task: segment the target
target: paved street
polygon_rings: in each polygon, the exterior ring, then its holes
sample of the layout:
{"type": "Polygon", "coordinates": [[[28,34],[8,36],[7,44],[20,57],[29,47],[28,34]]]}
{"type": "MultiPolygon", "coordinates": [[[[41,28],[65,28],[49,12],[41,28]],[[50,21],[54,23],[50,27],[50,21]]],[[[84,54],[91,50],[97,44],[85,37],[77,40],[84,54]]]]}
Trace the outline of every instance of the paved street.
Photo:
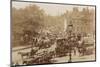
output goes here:
{"type": "MultiPolygon", "coordinates": [[[[94,53],[91,55],[79,56],[78,52],[77,50],[76,54],[75,56],[72,52],[72,62],[79,61],[90,61],[95,60],[95,53],[94,53]]],[[[14,63],[22,64],[22,59],[20,54],[17,53],[20,52],[30,52],[31,48],[27,48],[22,50],[16,51],[12,51],[12,59],[14,63]]],[[[56,61],[54,63],[68,62],[69,58],[69,56],[64,56],[62,57],[57,57],[50,60],[56,61]]],[[[15,49],[19,49],[17,48],[19,47],[15,48],[15,49]]],[[[13,48],[13,50],[14,50],[14,49],[13,48]]]]}

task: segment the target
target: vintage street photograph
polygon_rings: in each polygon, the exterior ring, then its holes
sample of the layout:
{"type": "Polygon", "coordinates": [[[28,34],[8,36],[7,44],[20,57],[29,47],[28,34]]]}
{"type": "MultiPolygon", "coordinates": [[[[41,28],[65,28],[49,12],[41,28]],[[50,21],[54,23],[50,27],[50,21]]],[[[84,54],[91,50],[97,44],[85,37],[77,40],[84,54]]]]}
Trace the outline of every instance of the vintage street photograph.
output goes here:
{"type": "Polygon", "coordinates": [[[96,61],[96,18],[95,14],[96,10],[96,6],[92,5],[82,5],[68,4],[52,3],[36,2],[18,1],[12,1],[11,12],[11,53],[11,64],[14,65],[29,65],[48,64],[66,63],[83,62],[92,61],[96,61]]]}

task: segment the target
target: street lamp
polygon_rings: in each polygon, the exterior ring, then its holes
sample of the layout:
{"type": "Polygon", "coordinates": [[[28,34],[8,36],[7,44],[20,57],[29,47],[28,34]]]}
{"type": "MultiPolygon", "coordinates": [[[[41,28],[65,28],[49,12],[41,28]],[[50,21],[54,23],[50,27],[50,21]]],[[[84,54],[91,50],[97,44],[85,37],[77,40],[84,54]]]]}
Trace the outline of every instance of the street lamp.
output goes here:
{"type": "Polygon", "coordinates": [[[68,39],[69,51],[69,60],[68,61],[69,63],[73,61],[71,61],[72,59],[72,39],[71,41],[72,37],[71,35],[72,35],[73,26],[74,25],[70,24],[68,26],[68,39]]]}

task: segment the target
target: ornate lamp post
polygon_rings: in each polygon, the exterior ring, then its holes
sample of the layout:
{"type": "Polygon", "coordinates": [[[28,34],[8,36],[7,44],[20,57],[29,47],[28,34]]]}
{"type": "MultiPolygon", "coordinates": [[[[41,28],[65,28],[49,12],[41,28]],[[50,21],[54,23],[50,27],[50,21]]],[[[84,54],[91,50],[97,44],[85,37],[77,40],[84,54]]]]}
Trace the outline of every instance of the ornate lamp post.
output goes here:
{"type": "Polygon", "coordinates": [[[73,26],[74,25],[70,24],[68,26],[68,39],[69,51],[69,60],[68,61],[69,63],[73,61],[71,61],[72,59],[72,43],[73,45],[71,38],[72,40],[72,35],[71,37],[72,34],[73,26]]]}

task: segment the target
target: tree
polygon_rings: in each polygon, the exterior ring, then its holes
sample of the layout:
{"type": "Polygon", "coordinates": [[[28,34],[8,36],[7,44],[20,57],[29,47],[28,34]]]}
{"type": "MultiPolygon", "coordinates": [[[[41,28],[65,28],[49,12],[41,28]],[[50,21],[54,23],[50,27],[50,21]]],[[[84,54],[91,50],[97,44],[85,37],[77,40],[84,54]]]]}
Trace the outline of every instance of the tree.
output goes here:
{"type": "Polygon", "coordinates": [[[12,29],[13,41],[13,45],[18,45],[20,42],[20,38],[24,32],[23,30],[27,30],[33,33],[35,32],[33,31],[37,31],[40,27],[44,27],[43,26],[42,22],[44,21],[44,15],[45,15],[43,10],[38,7],[39,6],[33,5],[29,5],[31,6],[26,6],[28,7],[18,9],[14,7],[12,7],[12,29]]]}

